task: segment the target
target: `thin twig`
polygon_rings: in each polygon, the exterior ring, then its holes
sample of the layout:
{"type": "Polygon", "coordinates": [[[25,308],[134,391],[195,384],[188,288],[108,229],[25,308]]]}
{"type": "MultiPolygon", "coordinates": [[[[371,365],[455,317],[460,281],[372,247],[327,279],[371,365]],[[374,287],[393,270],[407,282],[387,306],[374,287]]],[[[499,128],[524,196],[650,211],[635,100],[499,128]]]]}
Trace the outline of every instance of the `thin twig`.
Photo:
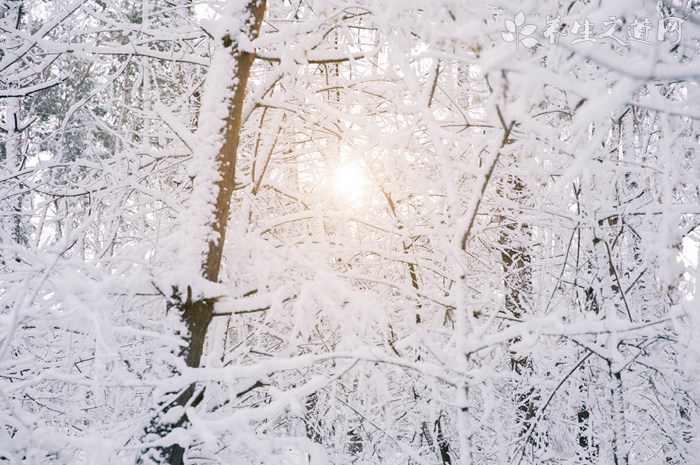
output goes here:
{"type": "Polygon", "coordinates": [[[494,156],[483,179],[479,195],[472,213],[471,214],[468,226],[461,240],[461,249],[466,252],[466,245],[472,229],[483,197],[501,153],[501,149],[507,144],[510,134],[515,123],[515,121],[511,121],[507,126],[500,109],[497,105],[496,107],[498,116],[504,131],[504,135],[500,146],[497,152],[494,156]]]}

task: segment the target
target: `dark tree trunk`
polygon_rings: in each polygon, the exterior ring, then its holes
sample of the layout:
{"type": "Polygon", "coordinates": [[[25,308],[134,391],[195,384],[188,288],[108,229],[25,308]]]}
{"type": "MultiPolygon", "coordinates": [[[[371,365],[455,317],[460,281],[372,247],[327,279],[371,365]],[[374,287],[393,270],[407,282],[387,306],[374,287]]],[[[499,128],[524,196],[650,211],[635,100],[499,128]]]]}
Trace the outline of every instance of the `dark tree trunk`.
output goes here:
{"type": "MultiPolygon", "coordinates": [[[[215,209],[215,219],[210,225],[216,239],[211,241],[208,246],[208,251],[202,265],[202,277],[214,282],[218,281],[232,195],[235,185],[235,172],[242,119],[242,112],[248,78],[255,58],[253,54],[239,50],[238,44],[228,35],[223,38],[223,46],[229,49],[236,62],[236,83],[228,104],[228,114],[223,132],[223,143],[216,158],[219,180],[216,184],[217,195],[215,209]]],[[[214,313],[214,300],[208,299],[192,300],[190,287],[185,291],[176,289],[171,300],[170,311],[176,311],[180,314],[188,329],[187,345],[181,354],[189,368],[200,366],[206,335],[214,313]]],[[[163,437],[175,428],[185,426],[189,423],[185,414],[175,422],[166,424],[160,422],[160,417],[174,407],[183,406],[195,407],[202,401],[204,392],[192,384],[178,394],[175,399],[161,406],[159,415],[154,418],[146,431],[163,437]]],[[[178,444],[145,451],[140,463],[147,456],[163,464],[174,465],[184,465],[185,449],[178,444]]],[[[247,30],[243,32],[252,40],[258,36],[266,6],[266,0],[252,0],[247,4],[245,13],[247,30]]]]}

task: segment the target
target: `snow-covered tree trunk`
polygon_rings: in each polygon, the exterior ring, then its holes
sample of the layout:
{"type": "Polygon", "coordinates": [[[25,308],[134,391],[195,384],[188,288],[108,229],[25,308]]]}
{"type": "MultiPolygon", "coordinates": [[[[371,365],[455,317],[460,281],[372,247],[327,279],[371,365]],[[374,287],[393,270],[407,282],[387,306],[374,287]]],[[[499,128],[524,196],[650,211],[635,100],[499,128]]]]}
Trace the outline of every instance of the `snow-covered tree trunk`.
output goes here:
{"type": "MultiPolygon", "coordinates": [[[[235,176],[243,109],[247,84],[254,58],[252,51],[247,49],[249,42],[257,37],[265,11],[265,0],[253,0],[241,5],[231,1],[218,23],[219,29],[204,91],[203,100],[192,161],[193,189],[192,199],[186,211],[186,217],[180,219],[184,228],[177,236],[176,253],[185,274],[180,274],[170,297],[169,310],[181,315],[187,329],[186,344],[181,354],[187,367],[195,368],[200,366],[208,329],[214,315],[214,304],[219,296],[212,294],[212,289],[217,289],[226,234],[232,195],[236,185],[235,176]]],[[[201,402],[203,393],[192,384],[163,406],[161,411],[146,431],[162,437],[177,427],[188,426],[187,413],[167,414],[178,408],[195,407],[201,402]],[[167,421],[162,420],[163,415],[168,415],[167,421]]],[[[156,448],[160,457],[154,458],[170,465],[181,465],[187,448],[178,443],[161,448],[156,448]]]]}
{"type": "MultiPolygon", "coordinates": [[[[4,154],[4,172],[11,177],[17,174],[22,164],[22,120],[20,98],[21,93],[20,84],[20,78],[11,76],[19,71],[18,64],[12,63],[5,72],[10,76],[6,83],[5,91],[9,94],[5,99],[5,107],[4,124],[2,128],[2,137],[4,144],[4,150],[0,151],[0,156],[4,154]]],[[[22,243],[23,236],[22,231],[21,215],[22,205],[24,195],[18,192],[4,192],[0,189],[0,224],[9,234],[12,241],[18,245],[22,243]]],[[[7,10],[4,14],[3,23],[10,30],[19,30],[23,6],[23,0],[7,2],[4,6],[7,10]]],[[[22,43],[20,39],[16,37],[3,45],[5,54],[11,55],[17,49],[21,47],[22,43]]]]}

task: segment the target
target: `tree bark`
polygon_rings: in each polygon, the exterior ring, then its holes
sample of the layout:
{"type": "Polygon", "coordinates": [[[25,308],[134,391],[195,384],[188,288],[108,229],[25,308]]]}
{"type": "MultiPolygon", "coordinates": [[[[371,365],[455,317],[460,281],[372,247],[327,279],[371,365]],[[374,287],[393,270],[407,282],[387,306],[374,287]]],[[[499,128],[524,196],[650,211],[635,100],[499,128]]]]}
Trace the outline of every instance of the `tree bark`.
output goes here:
{"type": "MultiPolygon", "coordinates": [[[[209,242],[207,253],[203,260],[201,272],[204,278],[214,282],[218,282],[232,195],[235,187],[235,172],[242,119],[242,113],[247,83],[255,56],[239,49],[238,44],[229,34],[223,37],[223,46],[228,49],[235,60],[235,84],[228,103],[228,113],[223,131],[223,141],[215,160],[218,173],[218,180],[215,184],[216,199],[215,206],[215,217],[210,225],[214,239],[209,242]]],[[[202,298],[193,300],[191,289],[188,287],[183,297],[183,290],[176,290],[171,300],[170,310],[179,312],[188,329],[187,345],[181,354],[188,367],[200,367],[206,335],[213,317],[215,299],[202,298]]],[[[147,433],[154,433],[162,438],[176,427],[184,427],[189,422],[185,413],[176,422],[167,424],[160,422],[160,417],[174,407],[196,407],[203,398],[203,390],[198,390],[194,384],[181,391],[176,399],[160,407],[160,414],[154,418],[147,429],[147,433]]],[[[266,0],[250,0],[245,9],[246,17],[244,33],[252,40],[256,38],[260,29],[266,6],[266,0]]],[[[186,450],[178,443],[170,446],[154,448],[155,458],[151,453],[150,457],[160,463],[172,465],[183,465],[186,450]]],[[[147,450],[139,460],[143,464],[143,458],[149,455],[147,450]]]]}

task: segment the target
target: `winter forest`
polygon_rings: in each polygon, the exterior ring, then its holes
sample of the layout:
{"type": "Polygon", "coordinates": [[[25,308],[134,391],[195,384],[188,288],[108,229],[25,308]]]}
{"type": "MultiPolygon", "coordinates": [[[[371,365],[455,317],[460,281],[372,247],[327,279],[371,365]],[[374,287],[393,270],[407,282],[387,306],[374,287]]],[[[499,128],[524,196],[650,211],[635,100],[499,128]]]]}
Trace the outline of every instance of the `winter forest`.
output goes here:
{"type": "Polygon", "coordinates": [[[700,464],[700,308],[697,297],[700,213],[700,1],[665,0],[0,0],[0,465],[86,464],[163,465],[583,465],[700,464]]]}

